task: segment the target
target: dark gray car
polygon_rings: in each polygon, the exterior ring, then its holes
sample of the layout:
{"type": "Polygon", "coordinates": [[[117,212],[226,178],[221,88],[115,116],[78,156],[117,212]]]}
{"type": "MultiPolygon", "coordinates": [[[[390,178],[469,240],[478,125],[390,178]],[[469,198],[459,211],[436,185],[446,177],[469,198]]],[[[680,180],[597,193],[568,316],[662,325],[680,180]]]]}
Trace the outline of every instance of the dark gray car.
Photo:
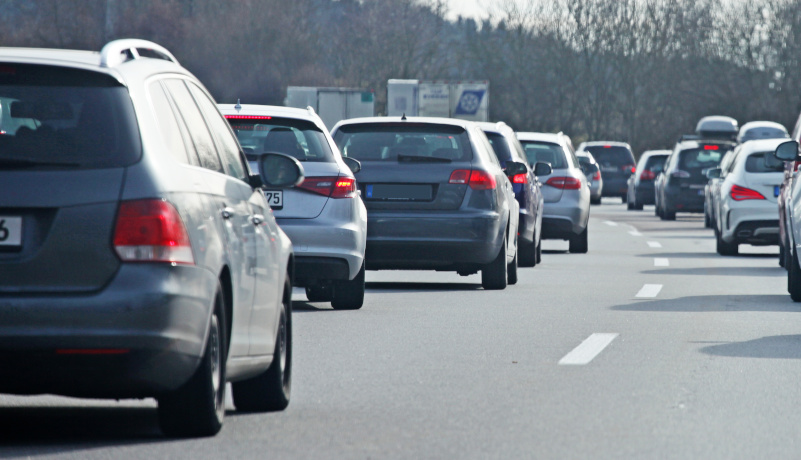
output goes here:
{"type": "Polygon", "coordinates": [[[484,133],[474,123],[453,119],[381,117],[341,121],[331,132],[344,157],[359,159],[363,168],[355,175],[368,212],[366,270],[398,269],[456,271],[463,276],[482,272],[482,285],[487,289],[501,289],[517,281],[517,236],[519,209],[510,180],[506,176],[525,172],[527,165],[509,161],[503,171],[484,133]]]}
{"type": "Polygon", "coordinates": [[[232,381],[236,408],[247,411],[284,409],[289,401],[291,362],[291,243],[276,224],[260,186],[290,186],[303,177],[298,161],[278,154],[262,158],[262,176],[251,176],[242,150],[208,92],[164,47],[140,40],[120,40],[107,44],[100,53],[58,50],[0,49],[0,129],[0,325],[0,392],[24,394],[50,393],[91,398],[157,398],[160,427],[169,436],[207,436],[218,432],[224,419],[226,381],[232,381]]]}

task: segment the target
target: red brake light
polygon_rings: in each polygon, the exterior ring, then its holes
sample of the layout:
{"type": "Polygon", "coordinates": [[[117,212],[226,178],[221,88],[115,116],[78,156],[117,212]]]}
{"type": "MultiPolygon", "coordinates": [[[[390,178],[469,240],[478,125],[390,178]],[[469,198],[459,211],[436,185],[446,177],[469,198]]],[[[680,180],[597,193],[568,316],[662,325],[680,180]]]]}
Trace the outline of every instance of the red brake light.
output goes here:
{"type": "Polygon", "coordinates": [[[272,116],[267,116],[245,115],[225,115],[226,120],[227,119],[238,120],[268,120],[272,119],[272,116]]]}
{"type": "Polygon", "coordinates": [[[491,190],[496,188],[496,182],[495,177],[491,175],[485,171],[479,170],[472,170],[470,174],[469,185],[471,189],[476,190],[491,190]]]}
{"type": "Polygon", "coordinates": [[[593,180],[600,180],[602,177],[600,171],[596,171],[593,177],[593,180]]]}
{"type": "Polygon", "coordinates": [[[126,262],[165,262],[172,263],[195,264],[187,231],[175,207],[167,201],[155,199],[149,200],[128,201],[120,203],[115,229],[113,244],[120,259],[126,262]]]}
{"type": "Polygon", "coordinates": [[[643,180],[654,180],[656,176],[654,172],[650,170],[644,170],[640,175],[640,179],[643,180]]]}
{"type": "Polygon", "coordinates": [[[730,194],[731,198],[736,201],[740,201],[754,199],[758,199],[762,200],[766,199],[762,194],[757,191],[747,188],[736,185],[733,185],[730,194]]]}
{"type": "Polygon", "coordinates": [[[704,145],[704,150],[710,150],[715,151],[719,150],[719,146],[715,145],[704,145]]]}
{"type": "Polygon", "coordinates": [[[512,179],[512,182],[518,184],[526,184],[527,182],[527,174],[523,173],[515,175],[514,175],[512,179]]]}
{"type": "Polygon", "coordinates": [[[604,145],[603,149],[604,148],[612,148],[612,146],[610,145],[604,145]]]}
{"type": "Polygon", "coordinates": [[[356,183],[353,178],[345,177],[306,177],[302,183],[295,188],[306,190],[327,197],[336,198],[348,198],[356,196],[356,183]]]}
{"type": "Polygon", "coordinates": [[[801,161],[795,161],[794,164],[794,172],[796,172],[798,171],[800,166],[801,166],[801,161]]]}
{"type": "Polygon", "coordinates": [[[449,181],[450,184],[468,184],[470,177],[470,170],[454,170],[451,175],[449,181]]]}
{"type": "Polygon", "coordinates": [[[581,185],[581,181],[579,179],[571,177],[551,177],[545,184],[559,189],[568,190],[576,190],[580,189],[581,185]]]}

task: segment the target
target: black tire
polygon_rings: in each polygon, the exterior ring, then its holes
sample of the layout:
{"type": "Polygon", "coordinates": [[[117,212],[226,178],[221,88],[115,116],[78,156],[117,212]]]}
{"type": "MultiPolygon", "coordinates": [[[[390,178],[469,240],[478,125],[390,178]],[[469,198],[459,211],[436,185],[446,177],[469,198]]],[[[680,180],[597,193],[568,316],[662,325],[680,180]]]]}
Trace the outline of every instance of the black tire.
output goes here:
{"type": "Polygon", "coordinates": [[[224,301],[221,288],[218,287],[213,314],[210,319],[209,332],[202,360],[194,375],[182,386],[176,390],[158,397],[158,418],[162,432],[169,437],[203,437],[216,435],[221,429],[225,412],[226,365],[227,349],[224,301]]]}
{"type": "Polygon", "coordinates": [[[361,308],[364,302],[365,286],[365,267],[363,262],[359,272],[353,280],[337,282],[334,287],[334,294],[331,303],[333,308],[337,310],[356,310],[361,308]]]}
{"type": "Polygon", "coordinates": [[[716,247],[717,253],[723,256],[730,256],[737,255],[739,251],[739,245],[736,243],[728,243],[723,240],[719,232],[716,232],[716,247]]]}
{"type": "MultiPolygon", "coordinates": [[[[521,241],[519,243],[518,254],[519,258],[518,263],[519,267],[534,267],[537,263],[536,255],[537,248],[535,242],[527,243],[529,242],[521,241]]],[[[536,234],[533,240],[536,241],[536,234]]]]}
{"type": "Polygon", "coordinates": [[[292,321],[291,286],[287,281],[285,289],[272,363],[269,368],[262,373],[252,378],[232,384],[234,405],[239,412],[256,412],[279,411],[283,410],[289,405],[291,390],[292,349],[292,321]]]}
{"type": "Polygon", "coordinates": [[[662,218],[661,217],[661,208],[658,202],[656,204],[655,202],[654,212],[655,216],[662,218]]]}
{"type": "Polygon", "coordinates": [[[660,216],[662,220],[671,221],[672,221],[676,220],[676,212],[674,211],[668,211],[663,209],[662,212],[661,216],[660,216]]]}
{"type": "Polygon", "coordinates": [[[508,285],[515,285],[518,281],[518,260],[519,248],[516,247],[516,250],[513,261],[508,264],[507,269],[507,279],[508,285]]]}
{"type": "Polygon", "coordinates": [[[707,211],[706,206],[705,205],[704,212],[704,227],[707,228],[712,228],[711,218],[707,211]]]}
{"type": "Polygon", "coordinates": [[[801,302],[801,271],[795,251],[793,251],[789,258],[788,283],[788,291],[791,297],[794,302],[801,302]]]}
{"type": "MultiPolygon", "coordinates": [[[[633,210],[634,208],[633,203],[630,201],[628,201],[627,204],[627,210],[633,210]]],[[[626,202],[625,199],[624,202],[626,202]]]]}
{"type": "Polygon", "coordinates": [[[488,264],[481,270],[482,286],[485,290],[502,290],[506,288],[508,283],[507,272],[508,265],[506,261],[507,245],[505,238],[504,238],[502,246],[498,254],[494,260],[488,264]]]}
{"type": "Polygon", "coordinates": [[[538,245],[537,244],[536,253],[536,263],[541,265],[542,261],[542,241],[541,239],[538,245]]]}
{"type": "Polygon", "coordinates": [[[785,267],[786,269],[786,261],[785,248],[784,244],[779,244],[779,250],[780,248],[779,257],[779,263],[780,267],[785,267]]]}
{"type": "Polygon", "coordinates": [[[627,195],[623,194],[625,195],[621,195],[621,199],[623,204],[627,203],[628,200],[626,199],[628,198],[627,195]]]}
{"type": "Polygon", "coordinates": [[[334,289],[332,285],[318,285],[316,286],[307,286],[305,289],[307,298],[309,302],[331,302],[334,296],[334,289]]]}
{"type": "Polygon", "coordinates": [[[596,205],[600,205],[602,201],[601,197],[596,198],[592,198],[591,196],[590,202],[591,204],[596,205]]]}
{"type": "Polygon", "coordinates": [[[569,243],[569,253],[583,254],[588,252],[588,227],[586,227],[581,233],[570,238],[569,243]]]}

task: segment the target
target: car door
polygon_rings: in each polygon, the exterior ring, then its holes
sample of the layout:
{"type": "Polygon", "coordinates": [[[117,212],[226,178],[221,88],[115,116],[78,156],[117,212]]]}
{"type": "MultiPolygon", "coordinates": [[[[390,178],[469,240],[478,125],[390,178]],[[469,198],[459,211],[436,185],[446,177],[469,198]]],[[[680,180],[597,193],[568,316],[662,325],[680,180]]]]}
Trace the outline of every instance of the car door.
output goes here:
{"type": "Polygon", "coordinates": [[[251,187],[240,179],[227,174],[208,125],[195,99],[190,92],[185,80],[176,78],[164,80],[165,87],[173,99],[193,144],[204,172],[203,179],[206,189],[208,212],[211,219],[210,225],[219,233],[223,246],[220,263],[225,265],[229,274],[231,283],[231,318],[226,319],[231,323],[229,357],[248,356],[250,347],[250,322],[255,286],[255,277],[249,266],[248,250],[245,246],[247,234],[252,226],[250,209],[247,201],[251,187]]]}
{"type": "MultiPolygon", "coordinates": [[[[502,169],[500,162],[494,154],[490,143],[483,131],[476,127],[472,131],[475,138],[483,149],[483,152],[477,152],[482,163],[486,165],[489,173],[494,175],[497,183],[497,199],[503,215],[507,216],[509,223],[507,230],[507,235],[517,235],[519,219],[519,205],[514,195],[514,190],[511,182],[502,169]]],[[[508,258],[510,262],[513,259],[517,251],[516,238],[510,237],[508,243],[508,258]]]]}

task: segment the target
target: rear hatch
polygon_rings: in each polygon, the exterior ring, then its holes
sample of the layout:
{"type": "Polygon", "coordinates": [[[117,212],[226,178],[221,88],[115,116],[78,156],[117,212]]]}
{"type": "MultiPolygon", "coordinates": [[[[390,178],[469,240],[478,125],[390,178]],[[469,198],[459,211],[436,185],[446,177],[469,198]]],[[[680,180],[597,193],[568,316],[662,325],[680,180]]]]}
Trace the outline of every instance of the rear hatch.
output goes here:
{"type": "Polygon", "coordinates": [[[361,161],[362,167],[356,178],[367,210],[428,211],[458,210],[464,200],[472,168],[473,154],[467,134],[463,128],[458,126],[416,123],[366,123],[342,126],[335,134],[335,140],[344,155],[361,161]]]}
{"type": "Polygon", "coordinates": [[[115,275],[120,263],[111,246],[119,199],[123,185],[126,167],[135,163],[141,158],[141,145],[135,115],[128,91],[117,80],[100,73],[57,67],[0,63],[0,104],[2,111],[0,122],[0,294],[80,293],[99,290],[115,275]]]}
{"type": "Polygon", "coordinates": [[[241,144],[249,161],[252,171],[258,172],[258,157],[264,153],[280,153],[294,157],[302,163],[306,179],[300,186],[281,190],[264,190],[277,218],[311,219],[320,215],[328,201],[334,186],[341,173],[333,153],[323,132],[311,121],[300,119],[255,115],[238,114],[226,116],[241,144]]]}
{"type": "Polygon", "coordinates": [[[635,164],[634,156],[628,148],[623,146],[609,145],[587,147],[586,150],[590,152],[596,160],[600,168],[602,177],[605,184],[608,182],[610,185],[616,181],[627,181],[635,164]]]}
{"type": "Polygon", "coordinates": [[[744,186],[761,194],[768,202],[777,203],[781,184],[784,176],[784,164],[779,162],[779,166],[765,164],[765,152],[760,153],[753,153],[746,158],[745,169],[745,182],[744,186]]]}
{"type": "Polygon", "coordinates": [[[541,189],[545,203],[552,203],[560,201],[564,190],[563,186],[559,185],[565,182],[558,178],[568,176],[568,171],[569,167],[564,149],[560,145],[547,142],[521,140],[527,160],[533,169],[536,163],[541,162],[550,164],[553,170],[552,174],[539,177],[540,182],[544,185],[541,189]]]}
{"type": "Polygon", "coordinates": [[[676,170],[670,171],[670,184],[679,186],[682,192],[691,195],[704,196],[704,188],[708,181],[706,175],[706,171],[718,166],[726,152],[726,150],[717,145],[702,145],[702,146],[681,151],[679,154],[679,158],[676,170]]]}

